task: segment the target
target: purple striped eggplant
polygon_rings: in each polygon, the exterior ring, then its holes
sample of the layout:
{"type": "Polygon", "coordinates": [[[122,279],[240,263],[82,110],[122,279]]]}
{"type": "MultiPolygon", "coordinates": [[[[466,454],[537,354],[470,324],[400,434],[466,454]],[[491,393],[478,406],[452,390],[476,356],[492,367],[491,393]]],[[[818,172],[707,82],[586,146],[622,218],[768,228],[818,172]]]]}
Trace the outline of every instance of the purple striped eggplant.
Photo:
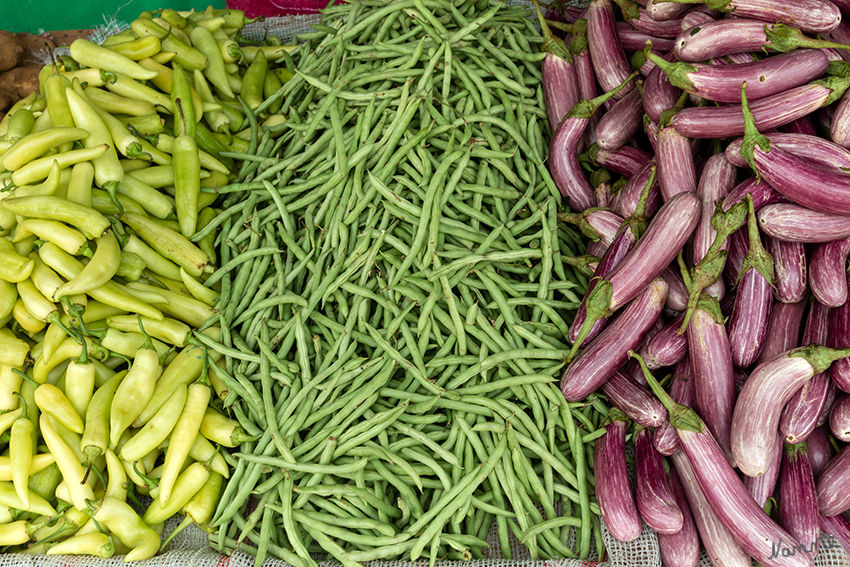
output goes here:
{"type": "Polygon", "coordinates": [[[829,431],[827,426],[818,426],[812,432],[806,440],[808,458],[815,478],[817,480],[832,460],[834,455],[834,451],[829,438],[829,431]]]}
{"type": "MultiPolygon", "coordinates": [[[[816,135],[796,133],[775,133],[765,134],[772,147],[778,148],[798,157],[825,168],[841,171],[850,171],[850,150],[831,141],[816,135]]],[[[730,143],[725,150],[727,159],[737,167],[748,167],[746,160],[740,155],[740,150],[743,139],[740,138],[730,143]]]]}
{"type": "Polygon", "coordinates": [[[611,150],[624,146],[642,126],[642,118],[644,111],[640,89],[634,89],[614,104],[610,110],[603,114],[597,125],[596,132],[596,143],[601,148],[611,150]]]}
{"type": "Polygon", "coordinates": [[[775,279],[775,296],[778,301],[784,303],[795,303],[803,300],[806,296],[808,291],[807,282],[807,262],[806,251],[803,243],[782,241],[771,237],[766,237],[766,249],[773,258],[775,279]]]}
{"type": "Polygon", "coordinates": [[[593,326],[579,344],[578,338],[583,323],[587,315],[588,300],[596,286],[630,253],[645,227],[645,221],[636,217],[631,217],[623,221],[613,241],[599,261],[593,278],[588,285],[580,306],[569,330],[569,340],[579,346],[583,346],[593,339],[604,329],[607,318],[600,318],[594,322],[593,326]]]}
{"type": "Polygon", "coordinates": [[[727,65],[744,64],[751,64],[759,59],[751,53],[745,52],[743,53],[736,53],[728,54],[720,58],[710,60],[713,64],[718,61],[723,61],[717,64],[727,65]]]}
{"type": "Polygon", "coordinates": [[[588,48],[598,82],[604,92],[612,91],[620,85],[625,85],[615,93],[616,98],[621,98],[634,88],[635,83],[630,73],[630,68],[618,35],[612,0],[591,0],[587,10],[587,34],[588,48]]]}
{"type": "Polygon", "coordinates": [[[654,19],[645,8],[639,8],[639,18],[633,18],[628,20],[629,24],[636,29],[645,33],[651,36],[667,39],[675,39],[679,34],[681,30],[681,18],[674,19],[658,20],[654,19]]]}
{"type": "MultiPolygon", "coordinates": [[[[677,195],[666,202],[653,217],[643,235],[628,255],[598,284],[587,298],[587,313],[568,359],[571,360],[577,349],[598,319],[609,316],[639,294],[643,293],[647,284],[661,274],[670,263],[694,231],[700,215],[700,199],[693,193],[685,192],[677,195]]],[[[666,282],[664,288],[665,298],[667,289],[666,282]]]]}
{"type": "Polygon", "coordinates": [[[658,177],[662,200],[667,201],[680,192],[690,192],[695,193],[697,188],[697,177],[691,142],[688,138],[684,136],[674,127],[668,124],[667,126],[662,126],[659,130],[656,142],[656,160],[658,171],[658,177]]]}
{"type": "Polygon", "coordinates": [[[596,440],[594,447],[594,465],[597,499],[601,516],[613,537],[622,542],[632,541],[640,535],[642,528],[640,516],[637,509],[626,464],[625,443],[627,420],[626,416],[617,410],[611,409],[606,419],[605,434],[596,440]]]}
{"type": "Polygon", "coordinates": [[[584,17],[586,10],[585,8],[574,6],[561,6],[561,13],[567,23],[574,23],[578,20],[584,17]]]}
{"type": "Polygon", "coordinates": [[[749,248],[743,263],[737,284],[737,291],[733,310],[728,322],[728,331],[732,362],[739,367],[748,367],[757,360],[762,350],[767,332],[773,300],[774,265],[772,257],[762,246],[752,199],[748,195],[748,226],[749,248]]]}
{"type": "Polygon", "coordinates": [[[687,327],[687,338],[689,346],[689,355],[694,385],[695,405],[707,426],[719,444],[730,463],[734,464],[730,441],[732,414],[735,403],[735,395],[732,351],[722,315],[717,300],[703,294],[687,327]]]}
{"type": "Polygon", "coordinates": [[[610,207],[610,202],[612,198],[612,192],[611,175],[606,169],[598,169],[591,172],[589,179],[590,186],[593,188],[595,202],[599,208],[606,208],[610,207]]]}
{"type": "MultiPolygon", "coordinates": [[[[681,90],[671,84],[666,74],[661,67],[656,66],[647,74],[644,84],[642,96],[643,100],[643,105],[647,115],[651,121],[658,123],[663,112],[675,106],[681,94],[681,90]]],[[[675,53],[670,51],[660,57],[666,61],[675,61],[675,53]]]]}
{"type": "Polygon", "coordinates": [[[670,38],[664,38],[653,36],[635,28],[629,23],[620,21],[616,23],[616,30],[620,45],[624,52],[635,52],[642,51],[649,40],[654,48],[660,51],[665,52],[672,50],[674,46],[674,39],[670,38]]]}
{"type": "MultiPolygon", "coordinates": [[[[829,377],[829,373],[821,373],[812,377],[809,381],[796,391],[782,410],[779,423],[779,433],[786,443],[798,443],[805,440],[816,426],[827,398],[828,389],[833,386],[829,377]]],[[[802,337],[800,344],[806,345],[814,343],[819,344],[827,344],[827,340],[829,325],[829,309],[825,307],[816,301],[811,300],[802,337]]]]}
{"type": "Polygon", "coordinates": [[[638,510],[643,521],[651,528],[659,533],[671,534],[679,532],[684,524],[683,515],[677,504],[669,479],[666,474],[662,457],[653,447],[650,431],[642,427],[638,427],[634,434],[636,479],[635,490],[635,498],[638,510]]]}
{"type": "MultiPolygon", "coordinates": [[[[755,118],[755,123],[759,130],[769,130],[781,126],[831,103],[839,98],[847,88],[849,79],[840,77],[829,77],[762,98],[752,103],[751,110],[755,118]]],[[[741,106],[736,104],[723,106],[689,107],[676,114],[671,122],[683,136],[694,138],[722,138],[743,135],[745,129],[741,106]]],[[[773,185],[772,180],[765,175],[766,180],[773,185]]]]}
{"type": "Polygon", "coordinates": [[[731,433],[733,455],[741,472],[749,476],[758,476],[765,473],[771,460],[777,435],[779,417],[784,406],[795,392],[815,375],[828,369],[833,362],[850,355],[850,349],[836,349],[813,344],[782,353],[756,367],[750,374],[738,397],[733,414],[731,433]]]}
{"type": "MultiPolygon", "coordinates": [[[[682,446],[682,452],[692,466],[693,474],[710,508],[745,552],[767,567],[794,566],[812,566],[811,558],[799,556],[776,556],[772,553],[771,542],[783,541],[790,545],[797,545],[796,540],[768,516],[747,491],[741,479],[730,465],[723,452],[706,425],[695,411],[676,403],[650,374],[642,361],[651,389],[667,407],[670,424],[677,430],[682,446]]],[[[674,464],[678,464],[678,459],[674,456],[674,464]]],[[[682,475],[677,465],[677,471],[682,475]]]]}
{"type": "MultiPolygon", "coordinates": [[[[719,201],[723,200],[735,185],[736,177],[736,170],[726,159],[724,154],[715,154],[707,160],[697,187],[697,195],[702,199],[702,212],[700,220],[694,233],[693,244],[693,262],[697,263],[705,257],[716,237],[717,232],[711,225],[712,216],[719,201]]],[[[724,243],[719,249],[725,250],[728,246],[724,243]]]]}
{"type": "Polygon", "coordinates": [[[653,325],[663,309],[666,298],[667,286],[663,279],[657,278],[646,286],[642,292],[625,308],[623,312],[596,337],[566,369],[561,378],[561,390],[568,401],[580,401],[594,391],[628,360],[628,352],[638,347],[646,331],[653,325]]]}
{"type": "Polygon", "coordinates": [[[850,446],[846,446],[830,460],[817,479],[816,485],[817,489],[818,505],[821,514],[825,516],[834,516],[850,509],[850,492],[847,488],[850,481],[850,446]]]}
{"type": "Polygon", "coordinates": [[[702,543],[709,558],[714,565],[729,567],[751,567],[752,561],[750,556],[741,546],[730,531],[722,522],[714,512],[700,484],[695,471],[684,451],[680,451],[670,456],[684,492],[702,543]]]}
{"type": "Polygon", "coordinates": [[[793,3],[780,2],[769,0],[721,0],[714,7],[724,12],[733,13],[737,17],[758,19],[771,24],[778,22],[793,25],[806,32],[815,33],[829,32],[836,27],[841,20],[841,14],[837,6],[828,0],[798,0],[793,3]]]}
{"type": "Polygon", "coordinates": [[[683,16],[680,23],[681,25],[680,31],[688,30],[696,26],[700,26],[718,19],[718,15],[705,10],[698,10],[694,9],[683,16]]]}
{"type": "Polygon", "coordinates": [[[832,380],[830,378],[826,389],[825,400],[821,414],[818,419],[817,424],[818,427],[827,424],[830,411],[841,392],[832,380]]]}
{"type": "MultiPolygon", "coordinates": [[[[582,170],[578,158],[578,147],[589,120],[604,101],[608,100],[629,83],[624,83],[601,96],[591,100],[580,100],[562,120],[550,144],[549,161],[551,174],[561,194],[569,199],[570,207],[576,211],[583,211],[595,205],[593,191],[582,170]]],[[[607,0],[594,0],[602,2],[607,0]]]]}
{"type": "Polygon", "coordinates": [[[817,132],[814,127],[810,118],[807,116],[798,119],[784,126],[783,127],[783,132],[790,134],[803,134],[813,136],[817,136],[817,132]]]}
{"type": "MultiPolygon", "coordinates": [[[[669,391],[670,395],[674,401],[688,407],[693,407],[695,396],[693,375],[689,359],[685,358],[675,365],[669,391]]],[[[675,429],[670,424],[668,420],[654,431],[653,438],[653,443],[657,451],[663,455],[668,456],[673,455],[681,449],[681,444],[675,429]]],[[[640,370],[640,362],[634,361],[640,370]]]]}
{"type": "MultiPolygon", "coordinates": [[[[621,370],[636,383],[643,387],[647,386],[642,370],[636,360],[630,359],[621,370]]],[[[645,333],[640,345],[639,349],[644,348],[653,337],[664,328],[665,321],[663,316],[658,318],[653,326],[645,333]]],[[[668,295],[669,293],[669,285],[668,287],[668,295]]]]}
{"type": "MultiPolygon", "coordinates": [[[[625,218],[632,216],[636,209],[641,196],[647,184],[656,170],[656,158],[652,158],[642,166],[614,196],[612,202],[612,209],[625,218]]],[[[650,218],[657,212],[662,202],[657,176],[650,188],[650,192],[647,199],[645,215],[650,218]]]]}
{"type": "Polygon", "coordinates": [[[850,97],[845,93],[834,111],[832,118],[830,132],[830,138],[836,143],[844,147],[850,147],[850,97]]]}
{"type": "MultiPolygon", "coordinates": [[[[792,201],[815,211],[840,215],[850,215],[850,173],[824,168],[776,147],[771,146],[768,138],[758,133],[752,113],[744,100],[742,106],[743,118],[747,125],[747,133],[743,142],[741,151],[742,155],[754,170],[769,184],[792,201]]],[[[847,78],[831,77],[819,82],[823,84],[834,79],[847,82],[847,78]]],[[[746,85],[742,85],[742,93],[746,85]]]]}
{"type": "Polygon", "coordinates": [[[837,439],[846,443],[850,440],[850,397],[846,394],[840,394],[832,407],[829,417],[829,426],[832,433],[837,439]]]}
{"type": "MultiPolygon", "coordinates": [[[[582,159],[587,161],[596,167],[600,167],[605,168],[629,178],[633,177],[636,174],[648,163],[652,160],[652,156],[640,149],[627,145],[611,150],[601,148],[597,145],[593,145],[583,154],[582,159]]],[[[631,216],[631,211],[629,214],[621,215],[625,218],[631,216]]]]}
{"type": "Polygon", "coordinates": [[[543,43],[539,49],[546,54],[541,67],[543,78],[542,82],[545,108],[547,112],[551,132],[556,132],[561,121],[579,100],[576,82],[574,63],[567,47],[563,40],[552,34],[540,9],[539,5],[535,2],[535,6],[543,38],[543,43]]]}
{"type": "Polygon", "coordinates": [[[700,547],[699,534],[685,494],[675,469],[671,467],[669,474],[669,479],[676,503],[683,516],[683,527],[677,534],[657,534],[659,548],[662,564],[668,567],[696,567],[699,561],[700,547]]]}
{"type": "MultiPolygon", "coordinates": [[[[840,348],[850,347],[850,303],[846,302],[844,304],[830,311],[829,330],[828,338],[826,344],[833,347],[840,348]]],[[[830,368],[830,376],[833,383],[840,389],[845,392],[850,391],[850,363],[847,361],[839,361],[830,368]]],[[[845,278],[850,277],[848,273],[845,278]]]]}
{"type": "Polygon", "coordinates": [[[784,303],[776,300],[772,308],[767,333],[757,365],[781,353],[800,346],[800,334],[807,303],[804,299],[795,303],[784,303]]]}
{"type": "Polygon", "coordinates": [[[592,241],[588,243],[584,256],[591,257],[595,257],[598,264],[598,259],[602,257],[608,249],[608,245],[602,240],[594,242],[592,241]]]}
{"type": "Polygon", "coordinates": [[[758,212],[759,227],[767,234],[777,239],[794,242],[811,243],[825,243],[850,237],[850,217],[818,211],[799,205],[791,203],[779,203],[765,206],[758,212]]]}
{"type": "Polygon", "coordinates": [[[575,66],[578,96],[580,100],[590,100],[596,98],[598,94],[596,80],[587,38],[587,31],[588,23],[586,19],[580,19],[575,23],[574,33],[569,45],[575,66]]]}
{"type": "Polygon", "coordinates": [[[650,143],[653,152],[656,152],[657,140],[657,136],[659,128],[659,124],[650,120],[648,116],[645,116],[644,121],[644,131],[650,143]]]}
{"type": "Polygon", "coordinates": [[[808,457],[805,443],[784,446],[778,493],[778,508],[780,524],[800,543],[800,551],[814,558],[818,552],[818,541],[820,534],[819,511],[814,477],[808,457]]]}
{"type": "Polygon", "coordinates": [[[850,253],[850,237],[818,245],[812,254],[809,266],[809,284],[813,294],[821,304],[827,307],[838,307],[844,304],[848,297],[848,285],[846,275],[847,258],[850,253]]]}
{"type": "Polygon", "coordinates": [[[667,301],[667,307],[674,311],[682,311],[687,308],[688,290],[683,280],[681,275],[678,271],[668,267],[663,271],[661,275],[669,285],[667,301]]]}
{"type": "Polygon", "coordinates": [[[654,428],[659,426],[666,421],[667,415],[663,405],[645,388],[634,381],[631,377],[621,370],[616,370],[602,386],[602,390],[610,402],[624,413],[633,421],[641,426],[654,428]]]}
{"type": "Polygon", "coordinates": [[[766,25],[764,21],[745,17],[707,22],[683,31],[676,39],[676,53],[678,58],[687,62],[697,62],[723,56],[731,53],[772,51],[787,52],[799,48],[810,48],[841,47],[841,43],[819,40],[804,36],[799,27],[794,27],[779,23],[770,23],[766,25]]]}
{"type": "Polygon", "coordinates": [[[684,313],[682,313],[666,325],[651,339],[644,344],[639,351],[651,370],[674,365],[688,355],[688,337],[684,334],[678,334],[684,317],[684,313]]]}
{"type": "Polygon", "coordinates": [[[598,241],[603,243],[606,248],[612,244],[625,218],[606,208],[598,208],[594,207],[581,212],[573,214],[565,213],[558,214],[558,220],[575,225],[584,235],[592,241],[598,241]]]}
{"type": "MultiPolygon", "coordinates": [[[[727,212],[732,206],[745,200],[748,193],[752,194],[754,207],[757,212],[764,206],[776,203],[784,203],[788,201],[783,195],[774,189],[767,183],[755,177],[749,177],[730,190],[727,195],[722,204],[722,209],[727,212]]],[[[736,165],[734,161],[730,159],[728,154],[726,154],[727,160],[736,165]]]]}
{"type": "Polygon", "coordinates": [[[681,20],[686,14],[693,11],[691,6],[654,0],[648,0],[645,7],[648,16],[654,20],[658,21],[681,20]]]}
{"type": "Polygon", "coordinates": [[[828,373],[822,373],[816,375],[797,391],[784,408],[780,417],[779,428],[780,434],[786,443],[797,443],[809,440],[813,432],[818,426],[820,418],[824,413],[825,408],[828,415],[830,402],[835,397],[837,390],[828,373]]]}
{"type": "Polygon", "coordinates": [[[740,84],[746,81],[748,85],[748,98],[751,102],[797,87],[819,78],[826,70],[829,62],[825,54],[816,49],[804,49],[774,56],[749,63],[718,66],[698,63],[670,62],[651,53],[646,54],[666,73],[671,84],[703,99],[725,103],[740,103],[740,84]]]}
{"type": "Polygon", "coordinates": [[[783,445],[781,439],[777,438],[774,451],[774,456],[765,474],[755,477],[751,477],[744,475],[742,479],[746,488],[755,501],[762,509],[766,509],[766,502],[774,495],[780,472],[782,452],[783,445]]]}

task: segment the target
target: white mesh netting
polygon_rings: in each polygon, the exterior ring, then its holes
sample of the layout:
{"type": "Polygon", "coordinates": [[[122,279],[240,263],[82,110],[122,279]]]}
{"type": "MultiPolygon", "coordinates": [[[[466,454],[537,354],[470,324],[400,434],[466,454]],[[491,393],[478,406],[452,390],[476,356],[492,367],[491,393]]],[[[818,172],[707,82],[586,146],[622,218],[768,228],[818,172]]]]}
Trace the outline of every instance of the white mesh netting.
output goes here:
{"type": "MultiPolygon", "coordinates": [[[[658,567],[662,565],[656,534],[645,525],[642,534],[635,541],[624,543],[615,540],[603,524],[602,534],[606,555],[600,563],[597,557],[587,561],[565,559],[561,560],[531,561],[526,549],[510,534],[513,560],[498,559],[480,560],[461,563],[448,561],[440,562],[447,567],[590,567],[596,564],[607,567],[658,567]]],[[[252,567],[255,559],[247,553],[238,550],[231,556],[223,556],[209,546],[208,535],[195,526],[190,526],[172,540],[162,554],[149,560],[136,563],[141,567],[252,567]]],[[[58,556],[7,554],[0,556],[0,567],[16,565],[31,565],[35,567],[103,567],[125,565],[122,556],[105,559],[86,556],[58,556]]],[[[308,14],[269,18],[246,26],[242,33],[248,39],[261,39],[269,34],[279,37],[286,43],[296,35],[310,30],[310,25],[318,21],[318,14],[308,14]]],[[[816,567],[850,567],[850,557],[838,543],[826,536],[830,546],[822,547],[815,561],[816,567]]],[[[105,17],[105,23],[95,29],[90,39],[99,43],[106,37],[127,28],[129,24],[105,17]]],[[[370,564],[375,567],[424,567],[428,562],[376,561],[370,564]]],[[[290,567],[288,563],[277,559],[266,559],[264,567],[290,567]]],[[[166,523],[163,535],[169,534],[183,518],[173,518],[166,523]]],[[[491,529],[488,540],[494,550],[499,548],[495,529],[491,529]]],[[[698,567],[709,567],[713,564],[703,550],[698,567]]],[[[320,567],[338,566],[336,562],[320,562],[320,567]]],[[[514,0],[529,6],[528,0],[514,0]]],[[[57,49],[57,56],[68,52],[57,49]]],[[[49,64],[49,58],[44,63],[49,64]]]]}

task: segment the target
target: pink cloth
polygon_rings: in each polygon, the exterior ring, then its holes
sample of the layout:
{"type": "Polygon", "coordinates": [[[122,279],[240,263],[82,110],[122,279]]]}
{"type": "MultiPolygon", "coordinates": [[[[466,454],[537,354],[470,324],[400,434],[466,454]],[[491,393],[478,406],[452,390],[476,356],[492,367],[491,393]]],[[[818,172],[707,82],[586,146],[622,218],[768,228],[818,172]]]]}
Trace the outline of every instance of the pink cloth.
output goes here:
{"type": "Polygon", "coordinates": [[[227,0],[228,8],[243,10],[248,18],[254,18],[260,15],[268,17],[276,16],[317,13],[328,5],[328,0],[227,0]]]}

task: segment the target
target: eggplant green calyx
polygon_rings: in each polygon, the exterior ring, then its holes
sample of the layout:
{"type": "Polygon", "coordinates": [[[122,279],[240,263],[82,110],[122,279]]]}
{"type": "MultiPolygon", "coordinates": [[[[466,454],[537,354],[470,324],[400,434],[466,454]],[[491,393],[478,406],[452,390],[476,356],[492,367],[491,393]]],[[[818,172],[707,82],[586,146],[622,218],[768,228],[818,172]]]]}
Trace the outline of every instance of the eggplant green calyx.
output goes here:
{"type": "Polygon", "coordinates": [[[745,128],[745,133],[740,152],[742,156],[756,173],[757,178],[759,176],[757,168],[755,167],[754,158],[755,145],[758,144],[761,150],[765,152],[770,151],[770,143],[766,136],[760,134],[755,123],[755,119],[750,109],[746,96],[746,80],[741,86],[742,113],[743,113],[745,128]]]}
{"type": "Polygon", "coordinates": [[[836,361],[850,356],[850,348],[845,348],[837,349],[813,343],[808,345],[794,350],[788,357],[800,357],[805,359],[812,367],[815,375],[822,373],[829,369],[832,363],[836,361]]]}
{"type": "Polygon", "coordinates": [[[740,281],[741,276],[751,269],[755,269],[762,277],[772,285],[774,281],[774,263],[772,255],[766,250],[762,244],[758,228],[758,223],[753,203],[752,194],[748,193],[747,198],[749,213],[747,224],[749,237],[749,250],[743,261],[743,265],[738,278],[740,281]]]}
{"type": "Polygon", "coordinates": [[[607,317],[611,315],[611,311],[610,307],[613,294],[613,287],[610,281],[603,279],[596,286],[588,295],[586,299],[586,315],[575,341],[566,359],[568,363],[572,361],[576,353],[591,331],[596,322],[600,319],[607,317]]]}
{"type": "Polygon", "coordinates": [[[693,91],[695,87],[694,83],[689,79],[688,74],[697,72],[698,68],[693,65],[680,61],[674,62],[670,62],[651,51],[651,45],[648,45],[643,51],[647,58],[654,62],[667,76],[669,81],[672,85],[684,90],[693,91]]]}
{"type": "Polygon", "coordinates": [[[633,351],[629,351],[629,356],[637,360],[646,379],[652,391],[658,398],[668,412],[668,419],[671,426],[678,430],[684,430],[702,433],[705,429],[705,425],[693,409],[678,403],[666,392],[657,380],[651,373],[642,357],[633,351]]]}
{"type": "Polygon", "coordinates": [[[567,115],[567,118],[579,118],[588,119],[593,116],[597,109],[610,99],[614,97],[635,79],[640,72],[635,71],[625,81],[613,89],[593,99],[587,100],[581,100],[577,102],[567,115]]]}

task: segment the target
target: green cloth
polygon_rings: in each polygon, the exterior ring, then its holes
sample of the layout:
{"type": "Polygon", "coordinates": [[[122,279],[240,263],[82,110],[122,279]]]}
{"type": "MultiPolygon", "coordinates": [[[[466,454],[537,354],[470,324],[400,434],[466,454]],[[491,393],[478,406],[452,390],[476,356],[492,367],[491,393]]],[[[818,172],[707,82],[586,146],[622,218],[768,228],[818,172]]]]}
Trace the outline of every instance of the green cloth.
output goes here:
{"type": "Polygon", "coordinates": [[[14,32],[40,33],[44,31],[91,29],[105,24],[109,18],[128,23],[137,17],[142,11],[168,8],[179,10],[203,10],[210,4],[217,8],[226,8],[226,0],[115,0],[103,2],[69,2],[65,0],[10,0],[4,8],[2,28],[14,32]]]}

